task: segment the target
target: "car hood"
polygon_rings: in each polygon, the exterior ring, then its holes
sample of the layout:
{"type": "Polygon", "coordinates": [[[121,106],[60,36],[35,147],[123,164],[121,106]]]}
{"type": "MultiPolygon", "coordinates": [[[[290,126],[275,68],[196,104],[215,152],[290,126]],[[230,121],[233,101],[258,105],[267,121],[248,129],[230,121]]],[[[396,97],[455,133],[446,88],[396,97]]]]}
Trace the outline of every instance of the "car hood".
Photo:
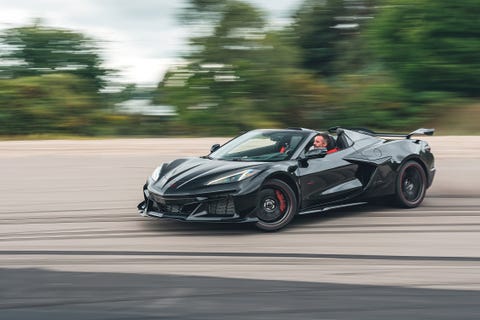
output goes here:
{"type": "MultiPolygon", "coordinates": [[[[164,164],[160,173],[159,179],[150,185],[151,190],[163,195],[183,193],[191,193],[197,190],[200,191],[205,188],[213,189],[219,186],[207,186],[208,182],[219,177],[241,171],[246,168],[261,167],[265,163],[253,162],[229,161],[215,160],[204,158],[187,158],[185,159],[178,159],[168,164],[164,164]]],[[[226,187],[223,184],[223,189],[226,187]]]]}

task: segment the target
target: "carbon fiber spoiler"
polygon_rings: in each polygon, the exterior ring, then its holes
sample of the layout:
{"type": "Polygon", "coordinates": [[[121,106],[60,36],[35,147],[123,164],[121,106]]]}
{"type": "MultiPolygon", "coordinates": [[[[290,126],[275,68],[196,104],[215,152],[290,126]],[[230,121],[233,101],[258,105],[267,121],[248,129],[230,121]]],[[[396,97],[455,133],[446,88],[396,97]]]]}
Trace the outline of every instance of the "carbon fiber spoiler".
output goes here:
{"type": "MultiPolygon", "coordinates": [[[[350,130],[369,135],[373,136],[386,137],[393,137],[409,139],[414,135],[427,135],[431,136],[434,134],[435,130],[434,128],[420,128],[408,134],[389,133],[381,132],[375,132],[369,129],[363,128],[342,128],[345,129],[350,130]]],[[[343,129],[340,127],[332,127],[328,129],[328,132],[333,133],[337,132],[338,129],[343,129]]]]}

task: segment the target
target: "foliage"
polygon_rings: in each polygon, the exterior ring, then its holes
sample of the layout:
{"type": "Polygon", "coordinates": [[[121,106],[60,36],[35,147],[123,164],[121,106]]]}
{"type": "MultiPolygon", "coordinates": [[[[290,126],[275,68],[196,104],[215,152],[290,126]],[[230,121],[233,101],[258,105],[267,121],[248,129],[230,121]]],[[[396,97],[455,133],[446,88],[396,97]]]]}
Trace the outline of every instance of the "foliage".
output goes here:
{"type": "Polygon", "coordinates": [[[417,105],[412,97],[412,93],[402,87],[392,78],[389,75],[380,73],[373,73],[369,74],[359,74],[346,76],[342,79],[343,87],[337,89],[341,97],[342,109],[341,113],[343,121],[340,123],[344,126],[363,127],[375,129],[401,129],[406,127],[413,122],[418,122],[423,110],[421,105],[417,105]]]}
{"type": "Polygon", "coordinates": [[[14,79],[0,80],[0,129],[2,134],[15,134],[54,133],[65,133],[85,135],[89,134],[92,126],[95,110],[92,98],[81,91],[85,85],[85,81],[75,76],[66,74],[55,74],[42,76],[25,77],[14,79]]]}
{"type": "Polygon", "coordinates": [[[401,81],[404,86],[416,91],[430,90],[454,92],[473,95],[478,95],[478,88],[480,84],[480,30],[478,26],[478,19],[480,12],[480,3],[476,0],[451,1],[447,0],[399,0],[391,1],[381,9],[370,30],[371,44],[373,48],[385,63],[385,66],[392,70],[401,81]]]}
{"type": "Polygon", "coordinates": [[[94,40],[78,32],[36,24],[6,30],[0,37],[0,135],[50,134],[83,135],[157,135],[176,134],[201,135],[233,135],[256,127],[308,127],[322,129],[335,125],[357,126],[400,131],[429,123],[439,115],[443,117],[466,102],[458,96],[478,96],[480,61],[480,35],[476,23],[479,10],[478,0],[450,2],[445,0],[307,0],[293,13],[291,25],[274,29],[269,26],[266,14],[248,2],[236,0],[189,0],[179,19],[191,28],[190,49],[184,55],[185,63],[171,68],[154,91],[137,88],[134,84],[123,86],[106,82],[113,71],[103,68],[99,48],[94,40]],[[139,114],[131,115],[117,113],[114,106],[121,101],[139,98],[177,107],[177,118],[158,118],[139,114]],[[104,90],[107,86],[122,90],[112,91],[104,90]]]}
{"type": "Polygon", "coordinates": [[[321,76],[329,77],[337,75],[343,72],[351,72],[358,69],[366,63],[360,35],[364,26],[373,16],[375,0],[326,0],[322,1],[312,0],[305,0],[294,15],[293,31],[295,35],[297,44],[301,50],[302,65],[305,69],[314,71],[321,76]]]}
{"type": "MultiPolygon", "coordinates": [[[[172,70],[167,74],[160,88],[163,98],[162,102],[178,106],[182,123],[193,132],[201,132],[211,134],[227,133],[231,134],[257,127],[299,126],[309,122],[314,109],[328,100],[328,87],[298,68],[298,51],[289,41],[286,33],[265,30],[265,19],[263,13],[248,4],[237,1],[222,1],[221,5],[209,6],[212,11],[207,16],[215,23],[211,28],[211,33],[191,39],[195,49],[187,58],[190,63],[183,67],[172,70]]],[[[197,16],[192,14],[185,14],[184,17],[197,16]]]]}
{"type": "Polygon", "coordinates": [[[51,28],[37,24],[30,26],[8,29],[0,38],[4,45],[0,57],[4,62],[0,72],[3,78],[14,78],[56,73],[69,73],[88,80],[85,84],[85,89],[96,92],[105,85],[104,77],[109,71],[101,67],[101,62],[95,42],[82,34],[68,30],[51,28]]]}

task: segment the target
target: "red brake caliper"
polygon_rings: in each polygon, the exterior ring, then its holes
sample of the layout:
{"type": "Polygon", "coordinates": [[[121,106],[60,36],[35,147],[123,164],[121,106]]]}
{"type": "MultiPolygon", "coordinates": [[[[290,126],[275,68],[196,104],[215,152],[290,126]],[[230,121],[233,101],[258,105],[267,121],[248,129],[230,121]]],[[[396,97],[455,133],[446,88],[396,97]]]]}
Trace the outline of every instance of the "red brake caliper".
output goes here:
{"type": "Polygon", "coordinates": [[[281,191],[277,190],[275,190],[275,192],[278,202],[279,200],[280,208],[280,212],[283,213],[286,209],[287,205],[285,197],[281,191]]]}

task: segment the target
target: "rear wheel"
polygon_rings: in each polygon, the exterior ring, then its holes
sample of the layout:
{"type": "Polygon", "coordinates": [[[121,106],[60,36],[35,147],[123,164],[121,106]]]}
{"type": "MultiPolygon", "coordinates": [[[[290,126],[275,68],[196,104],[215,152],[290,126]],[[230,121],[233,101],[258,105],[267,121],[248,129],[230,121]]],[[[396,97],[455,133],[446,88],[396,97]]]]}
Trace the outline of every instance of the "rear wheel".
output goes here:
{"type": "Polygon", "coordinates": [[[397,179],[396,188],[396,198],[397,202],[401,207],[410,208],[417,207],[424,199],[426,191],[426,175],[422,166],[418,163],[414,161],[409,161],[401,166],[397,179]]]}
{"type": "Polygon", "coordinates": [[[280,229],[287,225],[293,218],[297,210],[297,200],[293,191],[289,185],[282,180],[272,179],[265,183],[259,194],[257,202],[256,215],[259,220],[256,224],[256,227],[265,231],[275,231],[280,229]]]}

